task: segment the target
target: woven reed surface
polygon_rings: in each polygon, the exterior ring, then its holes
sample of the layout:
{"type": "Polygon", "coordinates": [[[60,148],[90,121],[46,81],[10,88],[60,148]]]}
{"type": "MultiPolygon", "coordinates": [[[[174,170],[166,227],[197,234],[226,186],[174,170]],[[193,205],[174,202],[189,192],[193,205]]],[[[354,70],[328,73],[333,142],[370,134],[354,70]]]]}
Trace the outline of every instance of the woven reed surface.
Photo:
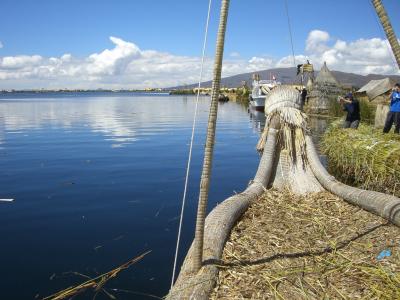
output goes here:
{"type": "Polygon", "coordinates": [[[400,228],[388,223],[383,219],[354,206],[327,192],[316,193],[305,196],[296,196],[287,191],[283,192],[268,191],[261,200],[253,204],[236,225],[225,247],[217,285],[210,299],[400,299],[400,228]],[[390,255],[378,260],[382,251],[390,251],[390,255]]]}

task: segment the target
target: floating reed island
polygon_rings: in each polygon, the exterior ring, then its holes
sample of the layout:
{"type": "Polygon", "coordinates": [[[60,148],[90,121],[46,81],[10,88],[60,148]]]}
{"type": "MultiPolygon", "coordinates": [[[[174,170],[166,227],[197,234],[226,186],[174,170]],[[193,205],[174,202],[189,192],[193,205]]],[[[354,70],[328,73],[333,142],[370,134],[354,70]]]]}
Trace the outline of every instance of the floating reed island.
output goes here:
{"type": "Polygon", "coordinates": [[[395,195],[400,198],[400,136],[392,133],[386,134],[370,125],[361,124],[358,130],[348,129],[342,129],[339,122],[336,122],[331,125],[323,136],[320,148],[327,155],[329,164],[329,171],[344,182],[365,189],[374,190],[395,195]]]}

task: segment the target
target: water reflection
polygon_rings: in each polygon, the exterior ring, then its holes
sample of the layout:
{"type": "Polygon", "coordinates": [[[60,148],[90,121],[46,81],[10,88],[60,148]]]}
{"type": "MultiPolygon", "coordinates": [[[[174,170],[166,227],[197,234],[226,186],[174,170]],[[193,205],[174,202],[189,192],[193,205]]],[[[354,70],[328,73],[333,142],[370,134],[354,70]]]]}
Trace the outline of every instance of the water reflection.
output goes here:
{"type": "Polygon", "coordinates": [[[147,136],[162,133],[175,125],[193,117],[187,112],[193,108],[181,104],[178,110],[174,104],[175,98],[160,97],[132,97],[82,98],[73,99],[69,98],[8,100],[0,99],[0,141],[5,133],[20,133],[27,130],[34,130],[46,128],[62,128],[67,131],[74,127],[88,127],[92,132],[104,134],[106,140],[112,142],[111,147],[119,147],[127,145],[147,136]],[[161,125],[155,131],[151,125],[154,121],[161,125]]]}
{"type": "Polygon", "coordinates": [[[258,111],[254,108],[250,106],[248,110],[250,118],[251,121],[254,129],[258,132],[262,132],[264,128],[265,124],[266,117],[264,112],[258,111]]]}
{"type": "MultiPolygon", "coordinates": [[[[178,222],[176,217],[179,213],[195,103],[195,97],[155,96],[121,96],[93,97],[77,95],[73,97],[55,96],[45,98],[5,99],[0,97],[0,137],[2,141],[0,155],[0,197],[17,199],[13,204],[0,206],[0,236],[8,237],[1,250],[0,264],[7,275],[0,283],[3,299],[33,299],[38,292],[41,297],[76,283],[74,278],[58,278],[49,282],[50,276],[72,270],[92,277],[99,272],[107,271],[138,254],[150,249],[152,253],[132,270],[128,270],[118,276],[117,287],[163,296],[168,292],[178,222]],[[35,275],[21,278],[20,274],[32,274],[33,269],[35,275]]],[[[259,157],[254,149],[258,136],[247,113],[247,108],[229,102],[219,106],[212,182],[210,186],[209,209],[237,191],[244,190],[257,169],[259,157]]],[[[179,265],[192,241],[208,114],[210,99],[203,96],[200,101],[188,194],[188,199],[179,265]]],[[[127,297],[118,295],[118,299],[131,299],[127,297]]]]}

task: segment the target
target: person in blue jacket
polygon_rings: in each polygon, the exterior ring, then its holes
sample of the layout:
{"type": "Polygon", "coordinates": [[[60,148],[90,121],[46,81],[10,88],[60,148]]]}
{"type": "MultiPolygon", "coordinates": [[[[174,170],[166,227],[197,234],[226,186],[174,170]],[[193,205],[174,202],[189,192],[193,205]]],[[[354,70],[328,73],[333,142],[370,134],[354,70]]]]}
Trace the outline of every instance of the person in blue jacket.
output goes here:
{"type": "Polygon", "coordinates": [[[390,104],[390,109],[387,115],[386,120],[383,131],[384,133],[388,133],[392,126],[394,122],[395,126],[394,132],[398,134],[400,133],[400,85],[398,82],[394,87],[390,96],[391,103],[390,104]]]}
{"type": "Polygon", "coordinates": [[[339,96],[339,101],[344,111],[347,111],[347,115],[345,120],[343,124],[343,128],[350,128],[357,129],[359,125],[360,121],[360,108],[358,100],[353,97],[352,93],[348,93],[344,98],[340,97],[339,96]]]}

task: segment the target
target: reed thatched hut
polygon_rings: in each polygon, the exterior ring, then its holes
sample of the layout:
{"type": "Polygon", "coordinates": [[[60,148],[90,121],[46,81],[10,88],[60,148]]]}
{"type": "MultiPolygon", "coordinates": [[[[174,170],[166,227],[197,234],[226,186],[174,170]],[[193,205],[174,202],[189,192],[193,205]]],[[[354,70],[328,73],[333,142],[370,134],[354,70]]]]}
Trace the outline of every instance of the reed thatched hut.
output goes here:
{"type": "Polygon", "coordinates": [[[327,67],[326,62],[325,62],[321,69],[316,78],[312,86],[312,90],[310,91],[308,104],[307,111],[311,113],[324,114],[328,113],[328,111],[331,105],[331,102],[336,101],[337,96],[343,93],[342,88],[340,84],[327,67]]]}
{"type": "Polygon", "coordinates": [[[390,96],[391,90],[395,83],[393,79],[387,78],[377,80],[372,80],[362,87],[357,91],[357,97],[368,101],[372,104],[376,105],[375,122],[375,127],[380,128],[384,126],[385,119],[389,109],[390,96]]]}

